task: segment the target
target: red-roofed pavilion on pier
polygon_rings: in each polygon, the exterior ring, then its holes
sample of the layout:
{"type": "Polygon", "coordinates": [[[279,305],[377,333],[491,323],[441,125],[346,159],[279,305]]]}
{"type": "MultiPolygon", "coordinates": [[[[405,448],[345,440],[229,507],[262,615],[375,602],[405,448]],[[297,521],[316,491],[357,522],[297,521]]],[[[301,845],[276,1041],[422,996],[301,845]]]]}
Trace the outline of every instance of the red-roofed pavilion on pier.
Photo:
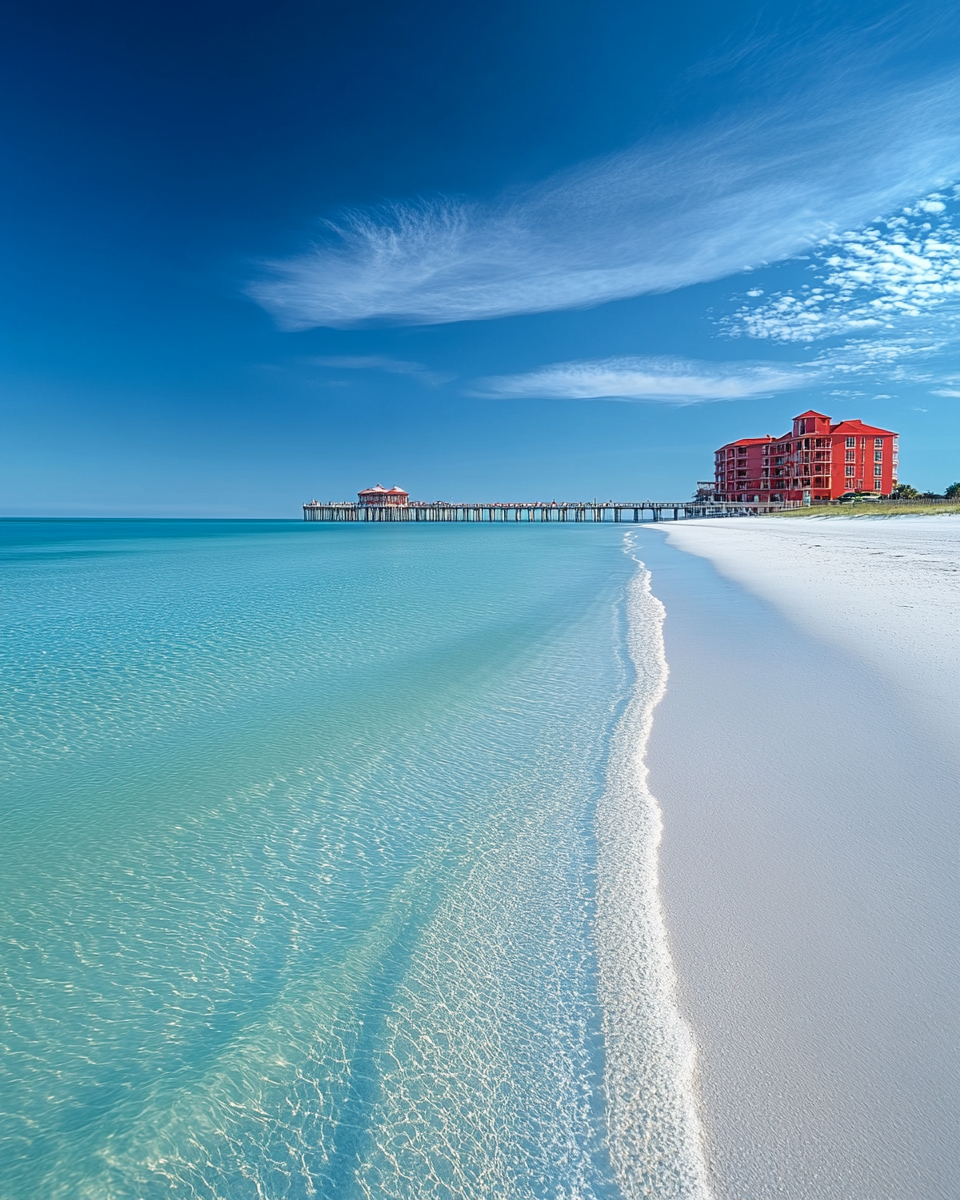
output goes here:
{"type": "Polygon", "coordinates": [[[743,438],[720,447],[715,454],[715,493],[717,500],[749,502],[798,502],[836,499],[847,493],[868,492],[878,496],[888,496],[896,485],[898,474],[899,439],[896,433],[855,420],[832,423],[830,417],[810,409],[794,418],[792,431],[778,437],[743,438]]]}
{"type": "Polygon", "coordinates": [[[385,489],[379,482],[375,487],[364,489],[358,493],[359,504],[366,506],[407,506],[409,501],[409,493],[396,486],[390,489],[385,489]]]}

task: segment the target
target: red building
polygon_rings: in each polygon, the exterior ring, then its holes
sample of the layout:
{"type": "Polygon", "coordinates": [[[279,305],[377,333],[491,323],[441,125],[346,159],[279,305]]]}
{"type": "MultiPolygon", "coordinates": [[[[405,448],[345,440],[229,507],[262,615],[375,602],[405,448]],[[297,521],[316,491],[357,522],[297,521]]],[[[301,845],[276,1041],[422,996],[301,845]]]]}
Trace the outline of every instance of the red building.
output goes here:
{"type": "Polygon", "coordinates": [[[719,500],[749,502],[827,500],[857,491],[889,496],[897,482],[899,442],[898,434],[854,420],[832,423],[829,416],[810,410],[794,418],[792,431],[778,437],[745,438],[726,444],[715,452],[715,494],[719,500]]]}
{"type": "Polygon", "coordinates": [[[409,494],[397,486],[386,490],[380,483],[374,487],[362,490],[358,493],[359,503],[366,506],[407,506],[409,501],[409,494]]]}

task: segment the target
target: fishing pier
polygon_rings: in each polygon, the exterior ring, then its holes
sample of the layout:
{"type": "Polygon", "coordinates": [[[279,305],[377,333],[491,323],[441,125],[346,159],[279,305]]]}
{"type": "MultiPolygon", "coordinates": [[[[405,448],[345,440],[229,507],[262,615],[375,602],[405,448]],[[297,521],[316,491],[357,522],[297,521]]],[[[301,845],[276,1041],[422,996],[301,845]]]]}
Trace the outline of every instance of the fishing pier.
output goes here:
{"type": "Polygon", "coordinates": [[[458,522],[489,523],[516,522],[639,523],[646,520],[659,521],[673,518],[755,516],[762,512],[781,511],[783,504],[728,502],[710,500],[605,502],[491,503],[406,502],[385,499],[381,502],[321,502],[314,500],[303,504],[304,521],[317,522],[458,522]]]}

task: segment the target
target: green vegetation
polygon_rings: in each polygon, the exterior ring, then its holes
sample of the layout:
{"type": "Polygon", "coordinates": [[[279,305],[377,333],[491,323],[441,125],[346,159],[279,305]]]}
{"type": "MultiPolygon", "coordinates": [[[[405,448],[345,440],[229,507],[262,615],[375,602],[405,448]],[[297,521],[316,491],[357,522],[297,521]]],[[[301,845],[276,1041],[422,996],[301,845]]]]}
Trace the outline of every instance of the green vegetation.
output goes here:
{"type": "Polygon", "coordinates": [[[928,515],[960,512],[960,481],[949,485],[943,494],[929,492],[921,493],[909,484],[899,483],[888,498],[876,499],[873,492],[859,492],[851,494],[841,501],[815,503],[808,506],[765,515],[780,517],[825,516],[858,516],[928,515]]]}
{"type": "Polygon", "coordinates": [[[845,503],[824,503],[766,514],[775,518],[788,517],[833,516],[859,517],[909,515],[928,515],[950,513],[960,513],[960,496],[955,495],[950,499],[906,500],[857,501],[845,503]]]}
{"type": "Polygon", "coordinates": [[[960,482],[949,484],[943,494],[928,492],[921,493],[907,483],[899,483],[893,490],[890,496],[894,499],[923,499],[935,501],[944,500],[960,500],[960,482]]]}

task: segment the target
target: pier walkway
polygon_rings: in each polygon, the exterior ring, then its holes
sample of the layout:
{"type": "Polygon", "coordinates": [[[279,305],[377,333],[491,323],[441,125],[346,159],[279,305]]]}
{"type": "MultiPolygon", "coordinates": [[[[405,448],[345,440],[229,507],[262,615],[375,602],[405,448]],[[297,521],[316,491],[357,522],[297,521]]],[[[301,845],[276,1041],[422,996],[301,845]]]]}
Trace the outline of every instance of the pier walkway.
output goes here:
{"type": "Polygon", "coordinates": [[[415,502],[404,505],[365,505],[354,503],[321,503],[314,500],[303,505],[304,520],[328,522],[521,522],[639,522],[648,519],[659,522],[672,512],[672,519],[700,517],[753,516],[763,512],[780,511],[783,506],[767,503],[741,503],[697,500],[671,501],[511,503],[473,503],[415,502]]]}

